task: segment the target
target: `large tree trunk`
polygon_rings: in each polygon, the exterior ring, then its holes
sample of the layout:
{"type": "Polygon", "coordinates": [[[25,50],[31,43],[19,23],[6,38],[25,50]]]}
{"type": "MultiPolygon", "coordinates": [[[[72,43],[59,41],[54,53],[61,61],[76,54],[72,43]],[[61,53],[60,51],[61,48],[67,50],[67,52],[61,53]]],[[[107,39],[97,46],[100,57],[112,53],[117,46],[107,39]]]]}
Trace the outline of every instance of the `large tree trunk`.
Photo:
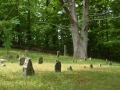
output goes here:
{"type": "Polygon", "coordinates": [[[81,45],[80,43],[81,47],[82,50],[80,50],[81,52],[81,57],[83,58],[87,58],[87,52],[88,38],[88,26],[89,22],[88,18],[88,14],[89,6],[88,8],[89,4],[89,0],[83,0],[83,12],[82,19],[83,23],[82,24],[81,37],[81,43],[80,41],[81,45]]]}
{"type": "Polygon", "coordinates": [[[70,31],[71,31],[73,42],[74,51],[73,58],[87,58],[87,51],[88,35],[88,27],[87,29],[88,23],[88,1],[90,0],[83,0],[83,14],[82,19],[83,21],[82,28],[81,32],[79,32],[78,23],[77,12],[76,14],[75,0],[66,0],[66,2],[62,1],[64,0],[59,0],[63,7],[66,12],[67,15],[70,21],[71,25],[70,31]],[[68,7],[64,5],[66,4],[64,3],[68,3],[68,7]],[[81,33],[81,38],[80,36],[81,33]]]}

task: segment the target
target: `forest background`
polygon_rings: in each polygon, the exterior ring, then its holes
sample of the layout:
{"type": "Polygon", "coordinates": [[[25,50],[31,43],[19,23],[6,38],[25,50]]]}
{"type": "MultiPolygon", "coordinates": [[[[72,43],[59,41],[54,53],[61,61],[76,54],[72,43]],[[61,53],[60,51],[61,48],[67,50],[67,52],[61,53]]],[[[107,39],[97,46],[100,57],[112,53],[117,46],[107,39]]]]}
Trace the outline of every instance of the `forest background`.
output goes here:
{"type": "MultiPolygon", "coordinates": [[[[64,45],[67,45],[67,51],[68,55],[73,55],[73,45],[72,36],[69,29],[70,29],[70,22],[66,14],[66,13],[60,3],[59,0],[0,0],[1,5],[0,6],[0,46],[4,46],[9,51],[10,47],[15,48],[19,48],[38,51],[48,52],[52,53],[56,53],[56,51],[60,51],[62,54],[64,51],[64,45]]],[[[120,54],[119,56],[120,50],[120,4],[119,6],[120,1],[118,0],[89,0],[89,14],[88,14],[90,22],[88,28],[88,46],[87,51],[88,57],[96,58],[113,60],[115,61],[119,61],[120,59],[120,54]]],[[[83,5],[82,0],[75,0],[76,6],[76,12],[79,19],[78,24],[80,29],[82,28],[82,24],[83,22],[81,18],[83,13],[82,12],[82,7],[83,5]]],[[[63,0],[66,1],[68,0],[63,0]]]]}

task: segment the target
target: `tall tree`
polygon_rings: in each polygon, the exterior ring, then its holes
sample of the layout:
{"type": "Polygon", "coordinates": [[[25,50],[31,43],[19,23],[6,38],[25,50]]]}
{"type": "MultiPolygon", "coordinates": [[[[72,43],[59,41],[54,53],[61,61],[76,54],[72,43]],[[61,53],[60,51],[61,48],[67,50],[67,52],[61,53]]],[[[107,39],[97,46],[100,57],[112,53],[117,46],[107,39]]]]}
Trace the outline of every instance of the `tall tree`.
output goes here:
{"type": "Polygon", "coordinates": [[[83,13],[82,20],[83,22],[81,31],[79,33],[78,19],[76,9],[76,5],[75,0],[68,0],[62,1],[64,0],[59,0],[63,7],[66,12],[67,15],[70,21],[71,26],[70,27],[71,35],[72,33],[73,45],[74,51],[73,58],[87,58],[87,48],[88,36],[88,32],[87,28],[88,24],[88,15],[87,17],[88,13],[88,4],[89,0],[83,0],[83,13]]]}

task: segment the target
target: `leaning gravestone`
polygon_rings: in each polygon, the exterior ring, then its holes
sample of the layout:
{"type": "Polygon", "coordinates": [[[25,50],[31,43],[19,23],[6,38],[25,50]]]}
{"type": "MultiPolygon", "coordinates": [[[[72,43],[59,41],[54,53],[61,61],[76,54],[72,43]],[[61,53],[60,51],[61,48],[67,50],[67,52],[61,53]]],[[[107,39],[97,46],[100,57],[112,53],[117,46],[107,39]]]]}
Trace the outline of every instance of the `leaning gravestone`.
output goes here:
{"type": "Polygon", "coordinates": [[[73,71],[72,66],[68,66],[67,69],[68,71],[72,71],[72,69],[73,71]]]}
{"type": "Polygon", "coordinates": [[[34,70],[32,64],[32,62],[30,58],[26,58],[23,66],[23,74],[24,76],[33,75],[34,74],[34,70]]]}
{"type": "Polygon", "coordinates": [[[23,57],[19,58],[18,61],[19,65],[23,65],[25,60],[25,58],[23,57]]]}
{"type": "Polygon", "coordinates": [[[61,62],[58,60],[55,61],[55,67],[54,65],[55,72],[61,72],[61,62]]]}
{"type": "Polygon", "coordinates": [[[42,64],[43,62],[43,57],[40,57],[38,61],[38,64],[42,64]]]}

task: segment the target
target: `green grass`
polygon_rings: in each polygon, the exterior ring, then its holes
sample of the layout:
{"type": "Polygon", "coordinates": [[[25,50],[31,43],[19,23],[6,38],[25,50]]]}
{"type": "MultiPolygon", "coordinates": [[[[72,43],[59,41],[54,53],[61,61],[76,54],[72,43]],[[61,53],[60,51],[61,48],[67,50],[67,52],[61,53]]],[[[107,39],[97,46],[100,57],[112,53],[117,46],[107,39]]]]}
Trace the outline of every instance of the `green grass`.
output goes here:
{"type": "Polygon", "coordinates": [[[35,71],[35,75],[31,76],[26,76],[28,77],[23,76],[22,68],[23,67],[18,65],[18,60],[16,57],[16,56],[18,53],[21,57],[24,53],[24,50],[12,49],[8,52],[12,55],[13,55],[13,58],[9,59],[6,55],[5,49],[4,48],[0,48],[0,58],[3,58],[8,60],[6,63],[5,61],[6,67],[0,67],[0,90],[119,90],[120,88],[120,64],[115,62],[112,62],[112,66],[106,65],[106,64],[105,60],[94,59],[85,61],[81,59],[76,62],[73,63],[72,60],[73,60],[72,57],[66,56],[60,56],[58,59],[61,61],[62,65],[62,72],[54,72],[54,62],[57,58],[56,55],[55,55],[32,51],[29,51],[29,56],[31,59],[33,63],[33,67],[35,71]],[[38,58],[40,57],[42,56],[44,61],[43,64],[38,64],[38,58]],[[71,65],[73,69],[73,71],[67,71],[67,66],[70,65],[71,65]],[[93,64],[94,69],[90,69],[88,65],[93,64]],[[100,62],[102,65],[102,67],[99,67],[100,62]],[[86,69],[82,67],[86,65],[86,69]],[[10,62],[13,61],[13,63],[10,62]]]}

